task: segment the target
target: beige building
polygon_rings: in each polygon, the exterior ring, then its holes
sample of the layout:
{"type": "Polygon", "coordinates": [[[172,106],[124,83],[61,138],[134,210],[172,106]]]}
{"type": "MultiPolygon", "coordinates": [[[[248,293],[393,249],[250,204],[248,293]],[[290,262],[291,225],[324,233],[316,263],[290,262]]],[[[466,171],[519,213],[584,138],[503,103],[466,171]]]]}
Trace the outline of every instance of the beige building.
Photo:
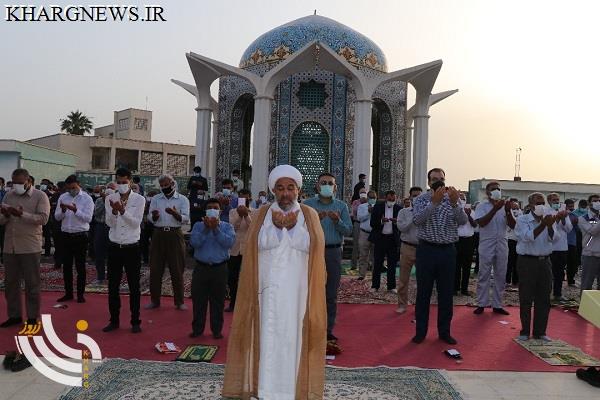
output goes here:
{"type": "Polygon", "coordinates": [[[500,180],[481,178],[483,179],[473,180],[469,181],[469,202],[474,203],[487,198],[485,190],[486,185],[490,182],[495,181],[499,183],[502,191],[503,198],[517,198],[523,205],[527,204],[529,195],[534,192],[540,192],[546,195],[550,193],[555,192],[559,194],[562,201],[569,199],[577,201],[581,199],[587,199],[590,194],[600,193],[600,185],[594,184],[570,183],[554,182],[507,180],[500,180]]]}
{"type": "Polygon", "coordinates": [[[167,173],[177,176],[189,176],[195,164],[195,146],[156,142],[151,142],[152,115],[151,111],[132,109],[128,109],[121,111],[114,111],[114,124],[96,128],[93,136],[87,136],[73,135],[61,133],[29,140],[29,143],[78,155],[76,170],[80,173],[90,173],[109,174],[114,172],[116,168],[125,167],[131,170],[135,174],[151,176],[155,176],[167,173]]]}

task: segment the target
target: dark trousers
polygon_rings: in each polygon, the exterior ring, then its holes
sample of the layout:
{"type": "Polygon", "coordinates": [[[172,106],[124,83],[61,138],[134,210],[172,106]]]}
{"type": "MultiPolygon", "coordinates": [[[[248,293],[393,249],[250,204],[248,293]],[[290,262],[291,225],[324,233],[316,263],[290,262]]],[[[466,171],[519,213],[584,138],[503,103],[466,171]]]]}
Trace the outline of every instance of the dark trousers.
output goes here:
{"type": "Polygon", "coordinates": [[[111,323],[118,325],[121,305],[120,292],[119,290],[123,271],[125,271],[129,289],[129,301],[131,316],[131,325],[138,325],[141,323],[140,318],[140,271],[141,267],[140,260],[140,250],[139,245],[128,247],[120,247],[114,243],[110,243],[108,257],[108,286],[109,292],[108,297],[110,317],[111,323]]]}
{"type": "Polygon", "coordinates": [[[6,225],[0,225],[0,262],[4,263],[4,255],[3,250],[4,246],[5,226],[6,225]]]}
{"type": "Polygon", "coordinates": [[[88,233],[86,232],[74,234],[63,233],[63,243],[65,243],[63,250],[63,273],[65,289],[65,294],[69,296],[73,296],[73,262],[74,260],[77,273],[77,295],[82,297],[85,291],[86,279],[86,255],[88,247],[88,233]]]}
{"type": "Polygon", "coordinates": [[[202,334],[205,327],[207,308],[210,304],[210,326],[213,334],[220,334],[222,330],[224,317],[223,317],[228,271],[226,262],[216,265],[209,266],[198,262],[193,272],[191,292],[193,304],[193,314],[192,329],[194,333],[202,334]]]}
{"type": "Polygon", "coordinates": [[[176,306],[184,303],[184,296],[183,273],[185,266],[185,243],[183,234],[181,229],[173,229],[169,231],[165,231],[159,228],[155,228],[153,233],[150,251],[150,284],[151,300],[153,304],[159,305],[161,299],[162,283],[165,267],[169,268],[172,283],[173,293],[173,299],[176,306]]]}
{"type": "Polygon", "coordinates": [[[456,244],[456,263],[454,285],[454,291],[456,292],[460,291],[464,293],[468,292],[469,280],[473,261],[474,247],[474,236],[468,237],[460,237],[458,242],[456,244]]]}
{"type": "Polygon", "coordinates": [[[229,308],[234,309],[236,301],[237,291],[241,268],[242,258],[242,254],[237,256],[231,256],[228,262],[228,285],[229,289],[230,301],[229,308]]]}
{"type": "Polygon", "coordinates": [[[556,297],[560,297],[562,294],[562,287],[565,276],[565,272],[568,256],[568,251],[554,251],[551,256],[552,269],[553,281],[553,295],[556,297]]]}
{"type": "Polygon", "coordinates": [[[88,254],[91,259],[95,259],[95,251],[94,247],[95,243],[93,239],[95,236],[95,232],[97,223],[96,223],[94,219],[90,224],[90,228],[89,233],[90,240],[88,242],[88,254]]]}
{"type": "Polygon", "coordinates": [[[38,317],[40,309],[40,256],[40,252],[27,254],[5,254],[5,262],[4,266],[5,274],[5,294],[8,317],[22,319],[22,300],[21,281],[24,281],[25,287],[26,313],[28,319],[34,319],[38,317]]]}
{"type": "Polygon", "coordinates": [[[541,259],[536,257],[518,256],[517,267],[519,275],[519,288],[520,316],[522,327],[520,334],[522,335],[529,336],[531,332],[531,308],[533,303],[534,307],[533,336],[542,336],[546,335],[546,331],[550,306],[550,296],[552,284],[552,266],[549,258],[541,259]]]}
{"type": "Polygon", "coordinates": [[[387,235],[382,234],[374,245],[374,262],[372,282],[372,287],[378,289],[380,286],[381,273],[383,268],[384,259],[387,259],[387,289],[391,290],[396,288],[396,268],[398,260],[398,246],[393,234],[387,235]]]}
{"type": "Polygon", "coordinates": [[[105,280],[106,264],[106,260],[109,241],[109,227],[104,223],[97,223],[94,233],[95,262],[98,280],[105,280]]]}
{"type": "Polygon", "coordinates": [[[153,225],[150,223],[144,223],[141,230],[140,242],[142,259],[144,263],[148,263],[149,259],[149,252],[152,234],[153,234],[153,225]]]}
{"type": "Polygon", "coordinates": [[[508,242],[508,249],[509,249],[507,266],[506,281],[507,284],[511,284],[517,285],[519,281],[517,267],[517,261],[518,255],[516,251],[517,241],[509,239],[508,242]]]}
{"type": "Polygon", "coordinates": [[[51,223],[49,222],[43,226],[44,249],[44,255],[48,257],[49,256],[51,255],[52,242],[52,238],[51,223]]]}
{"type": "Polygon", "coordinates": [[[438,300],[438,316],[437,321],[438,335],[442,337],[450,335],[450,329],[453,312],[453,293],[456,256],[456,249],[453,244],[441,246],[436,246],[421,242],[417,247],[416,256],[416,269],[417,287],[416,306],[415,310],[416,316],[416,335],[424,337],[427,333],[429,317],[430,301],[434,284],[436,285],[438,300]]]}
{"type": "Polygon", "coordinates": [[[326,287],[327,319],[327,333],[332,334],[335,323],[337,314],[337,297],[340,284],[341,272],[342,248],[338,247],[339,248],[325,248],[325,259],[327,276],[326,287]]]}
{"type": "Polygon", "coordinates": [[[478,252],[479,246],[479,240],[480,236],[479,232],[475,232],[473,238],[474,236],[474,249],[475,261],[474,272],[477,273],[479,272],[479,250],[478,252]]]}
{"type": "Polygon", "coordinates": [[[568,245],[567,268],[567,281],[569,285],[575,284],[575,276],[578,272],[579,266],[581,263],[581,257],[578,257],[577,246],[568,245]]]}
{"type": "Polygon", "coordinates": [[[59,268],[63,265],[64,261],[63,247],[63,234],[61,230],[61,227],[59,223],[55,223],[51,228],[52,237],[54,245],[54,254],[53,256],[55,264],[55,268],[59,268]]]}

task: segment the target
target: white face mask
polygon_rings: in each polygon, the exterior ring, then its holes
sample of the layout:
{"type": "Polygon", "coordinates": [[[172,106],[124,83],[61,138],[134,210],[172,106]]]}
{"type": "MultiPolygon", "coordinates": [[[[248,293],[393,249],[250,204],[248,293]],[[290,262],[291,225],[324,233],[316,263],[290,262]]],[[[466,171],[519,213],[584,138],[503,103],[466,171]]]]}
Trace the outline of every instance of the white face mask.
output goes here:
{"type": "Polygon", "coordinates": [[[367,193],[360,193],[359,196],[361,199],[366,198],[368,197],[367,193]]]}
{"type": "Polygon", "coordinates": [[[536,205],[533,211],[533,212],[536,216],[541,217],[544,215],[545,209],[546,208],[545,205],[536,205]]]}
{"type": "Polygon", "coordinates": [[[129,190],[130,186],[127,184],[117,184],[117,189],[120,194],[126,194],[129,190]]]}
{"type": "Polygon", "coordinates": [[[260,196],[259,199],[260,203],[262,204],[267,202],[267,200],[266,196],[260,196]]]}
{"type": "Polygon", "coordinates": [[[41,185],[40,186],[40,190],[42,191],[46,191],[47,189],[47,185],[43,184],[41,185]]]}
{"type": "Polygon", "coordinates": [[[387,207],[391,207],[390,208],[394,206],[395,204],[395,202],[391,201],[386,201],[386,203],[387,207]]]}
{"type": "Polygon", "coordinates": [[[600,211],[600,201],[594,201],[596,202],[592,202],[592,208],[597,211],[600,211]]]}
{"type": "Polygon", "coordinates": [[[214,209],[207,209],[206,211],[206,215],[209,219],[210,218],[218,219],[220,215],[220,210],[214,209]]]}
{"type": "Polygon", "coordinates": [[[493,200],[500,200],[502,196],[501,191],[500,189],[494,189],[490,194],[490,198],[493,200]]]}
{"type": "Polygon", "coordinates": [[[13,189],[18,195],[22,195],[26,192],[25,185],[23,184],[13,184],[13,189]]]}

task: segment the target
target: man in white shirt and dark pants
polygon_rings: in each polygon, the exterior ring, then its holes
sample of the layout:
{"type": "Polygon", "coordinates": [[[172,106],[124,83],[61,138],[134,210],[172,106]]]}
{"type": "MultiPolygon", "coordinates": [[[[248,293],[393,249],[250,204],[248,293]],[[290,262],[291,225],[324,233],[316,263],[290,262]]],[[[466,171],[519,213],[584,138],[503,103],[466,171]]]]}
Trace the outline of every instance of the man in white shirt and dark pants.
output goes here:
{"type": "Polygon", "coordinates": [[[547,201],[550,208],[550,214],[555,216],[557,228],[561,230],[560,241],[553,244],[553,250],[551,258],[553,277],[553,296],[555,301],[559,301],[563,300],[562,295],[562,289],[568,258],[568,234],[573,228],[572,222],[568,216],[568,212],[564,203],[561,210],[560,198],[557,193],[552,193],[547,196],[547,201]]]}
{"type": "Polygon", "coordinates": [[[503,307],[503,295],[506,282],[506,272],[508,260],[508,243],[506,237],[507,227],[514,228],[516,222],[512,214],[510,201],[503,201],[499,182],[489,182],[486,186],[487,200],[482,201],[478,206],[473,216],[480,228],[479,247],[480,266],[478,274],[477,287],[477,299],[478,307],[474,310],[474,314],[482,314],[485,307],[492,307],[495,314],[510,315],[503,307]],[[490,303],[490,291],[492,272],[494,284],[490,303]]]}
{"type": "Polygon", "coordinates": [[[117,192],[106,197],[105,202],[106,214],[105,212],[106,222],[109,228],[108,277],[110,323],[102,331],[107,332],[117,329],[120,323],[119,318],[121,304],[119,291],[123,270],[125,271],[129,288],[130,305],[132,332],[137,333],[141,332],[140,323],[140,273],[141,265],[139,241],[145,205],[145,198],[139,194],[133,192],[131,188],[132,177],[129,170],[121,168],[116,171],[117,192]]]}
{"type": "Polygon", "coordinates": [[[65,291],[65,295],[56,301],[60,302],[73,300],[73,260],[74,258],[77,272],[77,303],[85,303],[84,295],[86,282],[86,257],[89,237],[88,236],[94,209],[94,203],[91,197],[80,188],[76,175],[71,175],[65,180],[66,192],[59,197],[54,216],[56,221],[62,222],[61,227],[64,245],[63,254],[63,272],[65,291]]]}
{"type": "Polygon", "coordinates": [[[529,196],[529,205],[532,212],[518,217],[515,229],[515,233],[518,239],[517,248],[518,257],[517,266],[519,277],[519,288],[520,316],[522,327],[518,340],[528,340],[532,332],[534,339],[551,340],[546,335],[550,305],[550,295],[552,288],[552,270],[550,258],[552,252],[553,244],[560,241],[562,232],[557,227],[554,216],[550,215],[545,205],[544,195],[536,192],[529,196]],[[533,332],[531,328],[531,311],[532,303],[534,307],[533,332]]]}
{"type": "Polygon", "coordinates": [[[190,209],[188,199],[176,191],[174,179],[169,175],[164,175],[159,178],[161,193],[153,197],[149,209],[149,216],[154,226],[150,252],[150,282],[151,302],[144,307],[150,309],[159,308],[162,288],[162,280],[166,265],[169,269],[173,287],[174,301],[176,308],[180,310],[188,309],[184,302],[183,272],[185,267],[185,243],[183,234],[181,230],[182,225],[189,223],[190,219],[189,213],[190,209]]]}
{"type": "Polygon", "coordinates": [[[358,262],[359,275],[358,280],[364,280],[369,266],[373,264],[373,243],[369,241],[369,236],[372,230],[370,223],[371,213],[373,208],[377,201],[377,193],[372,190],[367,193],[367,202],[363,203],[358,206],[356,216],[359,223],[358,246],[359,251],[358,262]]]}
{"type": "Polygon", "coordinates": [[[460,192],[460,204],[468,218],[467,223],[460,225],[458,229],[459,240],[456,244],[456,251],[457,249],[454,290],[456,296],[459,292],[464,295],[468,296],[472,295],[468,290],[470,276],[473,259],[475,242],[474,237],[474,229],[477,225],[471,214],[471,206],[466,204],[466,195],[460,192]]]}

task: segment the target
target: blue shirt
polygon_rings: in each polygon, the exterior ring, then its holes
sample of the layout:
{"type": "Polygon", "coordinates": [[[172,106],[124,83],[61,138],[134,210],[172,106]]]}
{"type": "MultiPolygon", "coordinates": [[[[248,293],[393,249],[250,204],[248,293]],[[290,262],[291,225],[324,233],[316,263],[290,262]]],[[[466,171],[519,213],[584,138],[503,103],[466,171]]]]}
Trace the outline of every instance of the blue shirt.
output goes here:
{"type": "Polygon", "coordinates": [[[571,221],[573,228],[567,234],[567,240],[568,246],[576,246],[577,244],[577,233],[579,230],[579,228],[577,224],[578,220],[578,218],[574,213],[570,213],[568,217],[571,221]]]}
{"type": "Polygon", "coordinates": [[[304,201],[303,204],[309,206],[318,212],[325,211],[325,212],[330,211],[339,212],[340,218],[336,224],[328,217],[323,218],[320,222],[325,235],[325,245],[339,245],[343,244],[344,236],[352,234],[352,224],[349,213],[348,206],[342,201],[333,198],[330,204],[321,203],[320,198],[313,197],[304,201]]]}
{"type": "Polygon", "coordinates": [[[548,229],[546,228],[536,237],[534,237],[534,230],[539,226],[541,222],[536,220],[532,213],[531,213],[520,216],[517,220],[514,232],[518,239],[516,251],[518,255],[541,256],[548,256],[552,254],[553,250],[553,243],[560,241],[562,232],[557,227],[556,223],[553,224],[554,234],[552,238],[548,235],[548,229]]]}
{"type": "Polygon", "coordinates": [[[198,261],[209,264],[215,264],[224,262],[229,259],[229,252],[235,241],[235,232],[233,226],[226,222],[220,221],[217,229],[213,230],[207,229],[204,222],[200,221],[194,225],[190,238],[190,244],[194,250],[194,258],[198,261]]]}
{"type": "Polygon", "coordinates": [[[463,209],[458,205],[453,207],[450,203],[448,195],[446,193],[441,203],[436,206],[431,202],[432,192],[429,191],[417,197],[414,201],[413,207],[414,223],[418,228],[418,239],[437,244],[448,244],[458,242],[459,238],[458,233],[458,226],[468,223],[468,218],[463,209]]]}

